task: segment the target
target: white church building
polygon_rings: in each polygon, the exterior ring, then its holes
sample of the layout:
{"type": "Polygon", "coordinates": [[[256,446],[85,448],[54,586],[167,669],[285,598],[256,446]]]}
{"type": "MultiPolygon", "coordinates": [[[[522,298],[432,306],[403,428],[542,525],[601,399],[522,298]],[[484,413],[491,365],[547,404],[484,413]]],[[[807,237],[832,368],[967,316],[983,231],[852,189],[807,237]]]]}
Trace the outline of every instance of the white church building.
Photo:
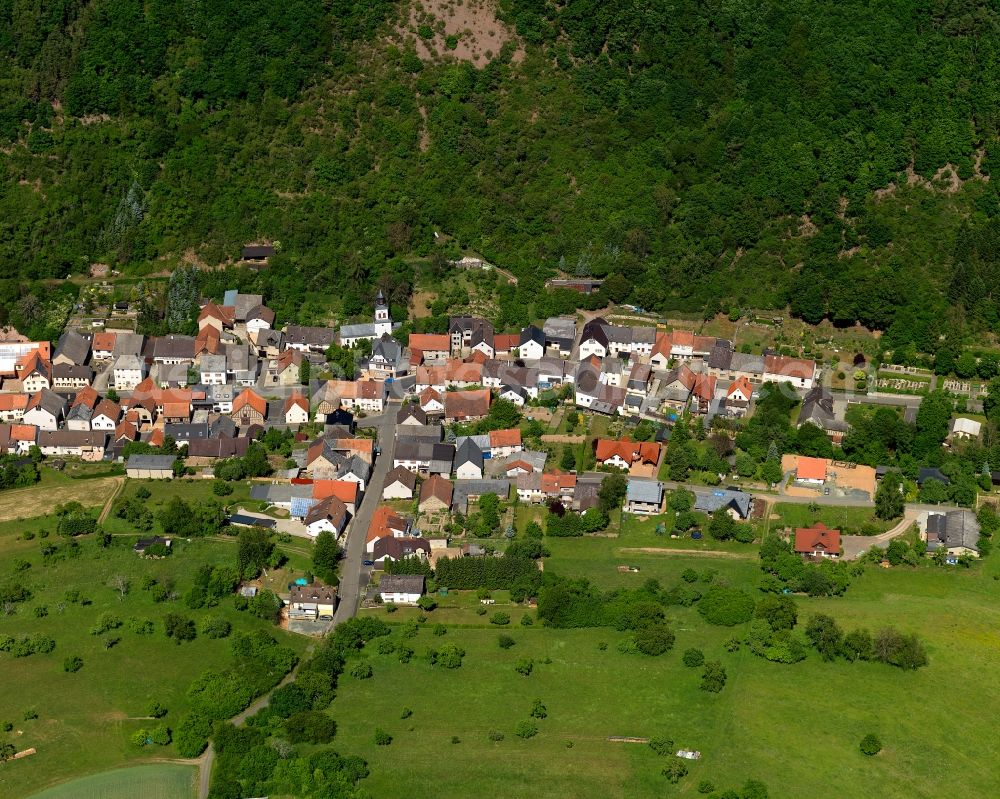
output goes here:
{"type": "Polygon", "coordinates": [[[375,298],[374,311],[374,318],[372,323],[367,323],[344,325],[340,328],[339,339],[341,346],[352,347],[360,340],[376,340],[381,338],[383,334],[391,334],[394,327],[388,304],[381,290],[379,290],[375,298]]]}

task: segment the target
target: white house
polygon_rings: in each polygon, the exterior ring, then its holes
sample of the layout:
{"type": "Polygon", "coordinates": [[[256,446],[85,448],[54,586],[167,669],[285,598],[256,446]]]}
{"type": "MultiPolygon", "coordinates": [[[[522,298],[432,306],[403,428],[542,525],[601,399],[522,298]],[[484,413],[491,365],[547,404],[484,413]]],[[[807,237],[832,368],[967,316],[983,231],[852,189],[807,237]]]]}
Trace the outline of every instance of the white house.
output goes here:
{"type": "Polygon", "coordinates": [[[121,410],[117,403],[104,399],[95,408],[91,420],[91,429],[97,431],[107,431],[112,432],[116,430],[117,424],[121,414],[121,410]]]}
{"type": "Polygon", "coordinates": [[[289,425],[299,425],[308,423],[309,419],[309,402],[302,394],[294,393],[285,401],[284,408],[284,415],[285,423],[289,425]]]}
{"type": "Polygon", "coordinates": [[[417,603],[424,590],[424,575],[384,574],[381,578],[379,586],[379,594],[383,603],[406,604],[412,605],[417,603]]]}
{"type": "Polygon", "coordinates": [[[225,355],[210,355],[202,356],[199,367],[200,379],[201,383],[207,386],[216,385],[223,385],[227,383],[227,364],[225,355]]]}
{"type": "Polygon", "coordinates": [[[118,358],[113,367],[113,386],[118,391],[132,391],[145,378],[147,370],[145,360],[137,355],[126,354],[118,358]]]}
{"type": "Polygon", "coordinates": [[[65,409],[65,401],[57,394],[47,389],[43,389],[32,396],[29,400],[23,418],[23,424],[33,425],[39,429],[49,431],[56,430],[64,415],[65,409]]]}
{"type": "Polygon", "coordinates": [[[545,353],[545,333],[540,329],[533,326],[528,326],[521,331],[520,339],[518,347],[518,354],[519,358],[529,360],[537,360],[542,358],[545,353]]]}
{"type": "Polygon", "coordinates": [[[343,531],[347,520],[347,510],[345,504],[335,496],[330,496],[314,505],[309,510],[304,519],[307,533],[314,538],[324,531],[328,531],[338,538],[343,531]]]}
{"type": "Polygon", "coordinates": [[[382,499],[387,500],[398,499],[413,500],[416,484],[416,474],[402,467],[395,467],[387,474],[383,486],[382,499]]]}

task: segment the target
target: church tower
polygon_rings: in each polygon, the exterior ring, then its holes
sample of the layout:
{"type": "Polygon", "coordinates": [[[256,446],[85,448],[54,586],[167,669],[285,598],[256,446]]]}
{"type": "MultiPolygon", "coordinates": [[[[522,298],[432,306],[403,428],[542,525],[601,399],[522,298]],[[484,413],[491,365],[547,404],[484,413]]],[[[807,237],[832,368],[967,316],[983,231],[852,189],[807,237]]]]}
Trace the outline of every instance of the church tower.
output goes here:
{"type": "Polygon", "coordinates": [[[392,334],[392,321],[390,315],[389,307],[381,290],[379,290],[375,298],[374,313],[374,327],[375,337],[379,338],[384,334],[392,334]]]}

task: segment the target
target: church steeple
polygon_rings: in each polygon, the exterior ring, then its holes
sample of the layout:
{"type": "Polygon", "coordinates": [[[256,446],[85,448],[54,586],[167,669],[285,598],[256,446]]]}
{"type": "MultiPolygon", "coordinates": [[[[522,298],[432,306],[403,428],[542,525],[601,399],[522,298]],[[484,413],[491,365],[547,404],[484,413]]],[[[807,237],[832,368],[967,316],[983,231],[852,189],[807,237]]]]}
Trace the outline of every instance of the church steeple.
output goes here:
{"type": "Polygon", "coordinates": [[[380,337],[385,333],[391,334],[392,330],[392,321],[388,304],[381,289],[379,289],[376,295],[374,305],[374,324],[376,337],[380,337]]]}

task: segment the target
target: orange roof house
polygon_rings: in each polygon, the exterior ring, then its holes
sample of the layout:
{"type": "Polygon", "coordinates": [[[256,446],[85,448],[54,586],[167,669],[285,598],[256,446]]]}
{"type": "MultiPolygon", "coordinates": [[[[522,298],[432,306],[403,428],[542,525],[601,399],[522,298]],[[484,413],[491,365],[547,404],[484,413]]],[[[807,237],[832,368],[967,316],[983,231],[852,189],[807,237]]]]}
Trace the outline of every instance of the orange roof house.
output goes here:
{"type": "Polygon", "coordinates": [[[314,499],[321,500],[333,496],[348,505],[357,505],[360,484],[350,481],[319,479],[312,482],[312,495],[314,499]]]}
{"type": "Polygon", "coordinates": [[[611,463],[617,465],[618,460],[624,463],[626,467],[638,463],[642,463],[654,465],[658,463],[660,454],[660,444],[653,442],[635,442],[628,439],[597,439],[595,456],[598,462],[604,464],[611,463]]]}
{"type": "Polygon", "coordinates": [[[406,519],[398,515],[390,506],[380,506],[375,510],[366,538],[366,544],[370,544],[380,538],[400,536],[405,534],[409,528],[409,524],[406,519]]]}
{"type": "Polygon", "coordinates": [[[448,392],[445,396],[445,417],[450,420],[463,421],[481,419],[488,415],[491,398],[490,389],[477,390],[448,392]]]}
{"type": "Polygon", "coordinates": [[[212,325],[208,325],[199,331],[195,340],[195,356],[206,354],[221,354],[223,350],[220,331],[212,325]]]}
{"type": "Polygon", "coordinates": [[[300,407],[308,416],[309,410],[309,402],[303,395],[297,392],[294,392],[285,402],[283,408],[283,413],[287,416],[288,412],[294,407],[300,407]]]}
{"type": "Polygon", "coordinates": [[[490,431],[489,436],[490,448],[520,447],[522,443],[521,430],[517,428],[506,429],[490,431]]]}
{"type": "Polygon", "coordinates": [[[262,417],[265,417],[267,412],[267,404],[266,400],[251,389],[247,388],[238,395],[234,400],[232,414],[237,415],[245,408],[251,409],[257,413],[262,417]]]}
{"type": "Polygon", "coordinates": [[[740,394],[748,402],[753,395],[753,387],[748,378],[744,377],[739,377],[731,383],[727,391],[727,399],[732,399],[737,398],[740,394]]]}
{"type": "Polygon", "coordinates": [[[117,335],[113,332],[104,331],[93,334],[92,349],[93,352],[113,352],[116,345],[117,335]]]}
{"type": "Polygon", "coordinates": [[[796,553],[821,557],[838,557],[842,554],[841,535],[839,530],[828,529],[823,523],[816,523],[812,528],[796,528],[795,533],[795,539],[794,548],[796,553]]]}
{"type": "Polygon", "coordinates": [[[550,473],[543,473],[541,476],[541,491],[548,495],[559,494],[574,490],[577,483],[577,475],[558,471],[550,473]]]}
{"type": "Polygon", "coordinates": [[[811,457],[799,456],[797,461],[796,472],[796,480],[821,483],[826,480],[827,472],[827,463],[826,459],[811,457]]]}
{"type": "Polygon", "coordinates": [[[450,352],[450,337],[446,334],[410,333],[408,340],[408,345],[411,350],[418,350],[422,352],[450,352]]]}
{"type": "Polygon", "coordinates": [[[221,327],[232,328],[234,321],[235,309],[232,307],[220,306],[213,302],[209,302],[201,310],[198,317],[198,324],[200,329],[209,324],[216,321],[221,327]]]}
{"type": "Polygon", "coordinates": [[[12,414],[19,411],[23,413],[27,408],[30,398],[28,394],[22,393],[13,394],[8,393],[6,394],[0,394],[0,413],[12,414]]]}
{"type": "Polygon", "coordinates": [[[509,353],[510,351],[519,347],[521,335],[517,333],[512,334],[494,334],[494,350],[498,353],[509,353]]]}
{"type": "Polygon", "coordinates": [[[84,405],[89,408],[93,409],[100,400],[100,396],[92,386],[88,385],[81,389],[75,396],[71,404],[71,408],[80,405],[84,405]]]}

